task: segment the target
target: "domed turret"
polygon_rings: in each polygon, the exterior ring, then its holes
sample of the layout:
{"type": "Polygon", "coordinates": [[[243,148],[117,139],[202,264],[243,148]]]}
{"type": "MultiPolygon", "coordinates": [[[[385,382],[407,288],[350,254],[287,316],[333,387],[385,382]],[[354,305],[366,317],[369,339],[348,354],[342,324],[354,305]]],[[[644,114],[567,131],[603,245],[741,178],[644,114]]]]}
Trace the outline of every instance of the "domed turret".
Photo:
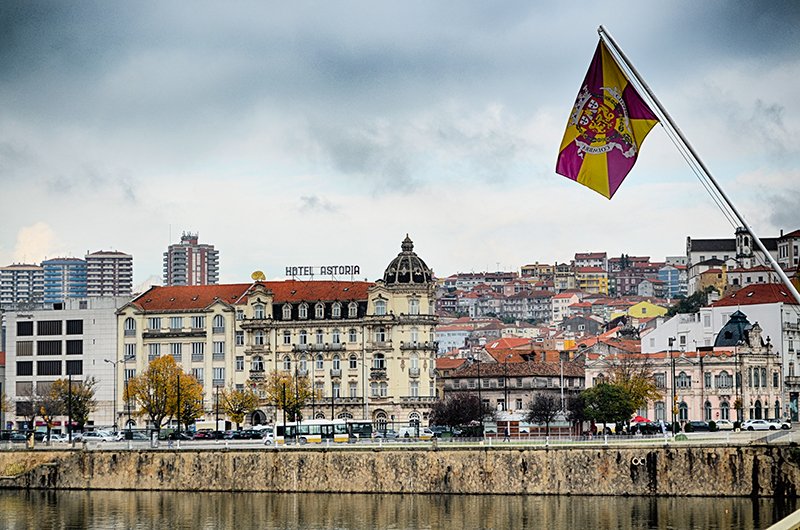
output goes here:
{"type": "Polygon", "coordinates": [[[736,346],[743,343],[748,343],[748,333],[752,327],[745,314],[738,310],[731,315],[729,320],[723,327],[718,334],[715,340],[714,347],[729,347],[736,346]]]}
{"type": "Polygon", "coordinates": [[[431,282],[433,277],[432,271],[425,263],[413,250],[414,246],[412,241],[407,234],[401,245],[401,253],[391,261],[384,273],[384,282],[388,285],[410,285],[423,285],[431,282]]]}

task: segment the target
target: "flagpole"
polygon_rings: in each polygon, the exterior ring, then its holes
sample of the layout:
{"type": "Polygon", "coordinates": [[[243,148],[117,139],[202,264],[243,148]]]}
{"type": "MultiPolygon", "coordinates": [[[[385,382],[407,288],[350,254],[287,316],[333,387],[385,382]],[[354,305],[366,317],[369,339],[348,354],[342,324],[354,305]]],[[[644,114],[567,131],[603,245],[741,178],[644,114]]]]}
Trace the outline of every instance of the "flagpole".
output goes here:
{"type": "Polygon", "coordinates": [[[773,257],[733,203],[718,183],[680,129],[621,49],[617,45],[612,37],[601,24],[598,28],[598,34],[605,44],[615,52],[623,62],[625,66],[648,96],[687,150],[694,161],[699,167],[729,208],[757,245],[787,288],[792,294],[798,303],[800,303],[800,294],[783,270],[773,257]]]}

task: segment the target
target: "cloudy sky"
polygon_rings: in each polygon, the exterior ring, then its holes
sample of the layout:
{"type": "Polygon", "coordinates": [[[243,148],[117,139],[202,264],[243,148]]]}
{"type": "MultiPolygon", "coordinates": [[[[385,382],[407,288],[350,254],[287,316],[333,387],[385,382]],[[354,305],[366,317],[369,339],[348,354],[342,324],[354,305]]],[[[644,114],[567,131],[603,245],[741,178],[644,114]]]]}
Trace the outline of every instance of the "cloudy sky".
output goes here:
{"type": "Polygon", "coordinates": [[[163,250],[189,229],[220,250],[221,282],[248,281],[251,271],[262,269],[269,278],[282,277],[286,265],[360,264],[364,277],[377,279],[409,233],[419,253],[440,276],[462,271],[517,269],[525,263],[569,260],[577,250],[665,257],[684,253],[686,237],[731,237],[733,231],[659,126],[650,134],[634,169],[612,201],[553,172],[565,123],[597,42],[597,26],[603,24],[630,58],[755,230],[764,237],[800,227],[800,5],[795,2],[641,2],[616,12],[577,3],[516,1],[496,2],[33,2],[26,0],[0,3],[0,265],[114,249],[134,254],[136,283],[161,273],[163,250]]]}

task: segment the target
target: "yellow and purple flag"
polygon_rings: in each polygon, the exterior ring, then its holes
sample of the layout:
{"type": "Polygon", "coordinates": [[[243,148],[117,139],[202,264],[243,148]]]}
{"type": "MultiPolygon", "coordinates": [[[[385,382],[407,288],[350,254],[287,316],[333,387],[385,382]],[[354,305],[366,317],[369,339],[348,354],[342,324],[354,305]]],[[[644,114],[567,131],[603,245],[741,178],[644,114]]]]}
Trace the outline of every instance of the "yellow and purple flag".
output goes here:
{"type": "Polygon", "coordinates": [[[557,163],[556,172],[588,187],[610,199],[635,164],[640,146],[646,136],[659,120],[631,84],[601,39],[571,113],[561,144],[557,163]]]}

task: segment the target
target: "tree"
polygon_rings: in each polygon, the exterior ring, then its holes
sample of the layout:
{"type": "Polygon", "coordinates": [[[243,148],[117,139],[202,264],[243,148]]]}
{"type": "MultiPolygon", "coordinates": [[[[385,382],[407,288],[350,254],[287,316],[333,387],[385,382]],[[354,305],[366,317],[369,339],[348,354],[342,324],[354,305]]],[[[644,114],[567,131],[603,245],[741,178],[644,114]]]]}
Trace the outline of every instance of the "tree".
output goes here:
{"type": "Polygon", "coordinates": [[[312,396],[312,391],[310,382],[308,376],[293,376],[290,372],[284,371],[271,373],[267,380],[263,383],[268,403],[274,406],[278,409],[283,410],[287,417],[288,421],[302,421],[302,416],[301,412],[303,408],[312,396]]]}
{"type": "Polygon", "coordinates": [[[717,292],[717,289],[713,286],[707,286],[704,290],[696,292],[686,298],[681,299],[675,304],[668,308],[667,316],[673,316],[676,314],[684,314],[697,313],[701,307],[707,306],[708,296],[709,292],[717,292]]]}
{"type": "Polygon", "coordinates": [[[133,399],[139,408],[136,412],[136,416],[146,416],[158,432],[166,424],[165,420],[171,418],[174,413],[177,400],[177,382],[179,377],[184,374],[171,355],[166,355],[152,361],[142,374],[128,380],[128,385],[123,397],[124,400],[133,399]]]}
{"type": "Polygon", "coordinates": [[[451,427],[466,426],[480,422],[487,417],[493,417],[494,413],[488,405],[481,403],[476,393],[453,393],[448,395],[445,399],[435,402],[430,413],[430,422],[434,425],[442,425],[451,427]]]}
{"type": "Polygon", "coordinates": [[[56,416],[62,415],[65,409],[63,403],[55,392],[53,392],[51,387],[51,391],[40,397],[37,403],[38,414],[42,419],[46,427],[46,444],[50,446],[50,437],[52,429],[56,416]]]}
{"type": "Polygon", "coordinates": [[[71,392],[70,389],[69,380],[64,378],[56,380],[52,385],[50,389],[50,394],[61,403],[62,409],[62,415],[67,415],[71,416],[73,422],[77,424],[78,430],[83,430],[84,425],[88,422],[89,416],[96,410],[95,389],[97,382],[92,376],[84,381],[73,381],[71,392]]]}
{"type": "Polygon", "coordinates": [[[610,382],[620,386],[628,395],[634,410],[639,410],[646,406],[648,402],[657,400],[661,398],[661,393],[656,385],[651,362],[649,358],[635,358],[630,355],[616,357],[612,362],[610,382]]]}
{"type": "Polygon", "coordinates": [[[555,419],[560,407],[559,399],[550,394],[538,393],[532,402],[527,414],[526,419],[529,423],[545,424],[546,428],[546,436],[549,436],[549,425],[555,419]]]}
{"type": "Polygon", "coordinates": [[[231,388],[222,391],[220,398],[222,406],[224,411],[236,425],[238,430],[246,414],[251,412],[257,408],[259,404],[259,399],[257,394],[250,388],[245,388],[241,390],[231,388]]]}
{"type": "Polygon", "coordinates": [[[587,420],[584,400],[579,397],[581,396],[572,396],[568,398],[567,407],[567,418],[573,426],[574,431],[579,435],[582,431],[582,423],[587,420]]]}
{"type": "Polygon", "coordinates": [[[171,392],[171,396],[168,404],[168,408],[170,415],[170,420],[175,419],[188,430],[189,426],[193,424],[196,420],[204,415],[203,388],[194,376],[182,373],[174,381],[175,392],[171,392]],[[178,385],[178,379],[180,382],[180,392],[177,391],[178,385]]]}
{"type": "Polygon", "coordinates": [[[612,383],[602,383],[585,390],[580,395],[587,420],[606,424],[610,423],[625,422],[630,418],[635,409],[632,401],[627,391],[619,385],[612,383]]]}

